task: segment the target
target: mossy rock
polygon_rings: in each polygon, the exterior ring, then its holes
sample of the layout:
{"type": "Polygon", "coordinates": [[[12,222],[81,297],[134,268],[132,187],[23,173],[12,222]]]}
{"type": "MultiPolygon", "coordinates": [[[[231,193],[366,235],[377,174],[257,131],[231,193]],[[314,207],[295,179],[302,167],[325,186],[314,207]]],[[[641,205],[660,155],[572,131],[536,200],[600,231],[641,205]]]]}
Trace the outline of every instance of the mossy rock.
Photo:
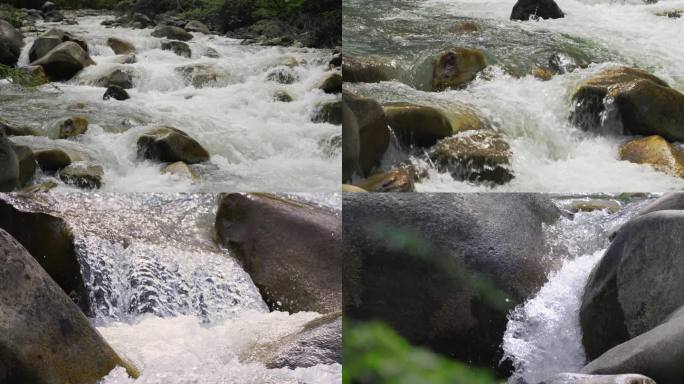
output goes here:
{"type": "MultiPolygon", "coordinates": [[[[98,382],[117,366],[123,366],[134,379],[139,376],[138,370],[119,356],[90,323],[88,319],[37,262],[35,255],[30,255],[25,248],[6,231],[0,229],[0,322],[3,330],[0,334],[0,366],[3,372],[3,383],[53,383],[92,384],[98,382]]],[[[46,242],[45,237],[36,237],[35,242],[46,242]]]]}
{"type": "Polygon", "coordinates": [[[468,110],[448,112],[434,107],[405,103],[392,103],[384,105],[384,111],[389,125],[401,143],[408,146],[429,147],[433,145],[438,141],[462,131],[479,129],[483,124],[474,113],[468,110]]]}
{"type": "Polygon", "coordinates": [[[432,87],[433,91],[440,91],[452,88],[456,89],[465,87],[469,83],[486,67],[486,62],[484,54],[479,49],[469,48],[453,48],[445,52],[440,53],[433,62],[432,87]]]}
{"type": "Polygon", "coordinates": [[[113,50],[115,54],[120,55],[130,54],[136,52],[136,47],[130,42],[116,37],[112,37],[107,39],[107,45],[113,50]]]}
{"type": "Polygon", "coordinates": [[[104,171],[101,166],[87,163],[73,163],[59,171],[59,175],[60,179],[67,184],[76,186],[77,187],[85,189],[99,189],[102,185],[102,180],[104,176],[104,171]]]}
{"type": "Polygon", "coordinates": [[[232,248],[271,309],[291,312],[310,311],[329,313],[341,311],[342,301],[342,284],[341,280],[342,262],[341,253],[342,221],[339,212],[314,205],[295,201],[268,194],[225,194],[220,196],[215,225],[220,244],[232,248]]]}
{"type": "Polygon", "coordinates": [[[662,137],[657,135],[631,140],[621,145],[619,151],[619,159],[629,161],[633,163],[649,165],[661,172],[678,177],[684,177],[684,152],[668,142],[662,137]]]}
{"type": "Polygon", "coordinates": [[[552,79],[554,75],[554,72],[550,69],[537,66],[537,67],[533,68],[531,74],[536,78],[543,81],[547,81],[552,79]]]}
{"type": "Polygon", "coordinates": [[[383,59],[375,57],[357,57],[345,55],[342,61],[342,69],[344,82],[355,82],[374,83],[394,79],[398,77],[398,73],[397,69],[387,61],[383,59]]]}
{"type": "Polygon", "coordinates": [[[383,108],[377,101],[349,93],[343,92],[343,182],[350,180],[355,173],[363,177],[369,176],[373,169],[380,164],[381,159],[389,146],[390,138],[390,132],[383,108]]]}
{"type": "Polygon", "coordinates": [[[570,118],[572,123],[585,130],[599,130],[605,123],[603,117],[607,111],[606,100],[612,100],[614,113],[608,117],[608,123],[620,123],[625,134],[634,134],[647,136],[654,135],[659,135],[669,141],[684,141],[684,94],[669,87],[667,83],[653,75],[641,69],[626,67],[615,67],[603,71],[582,82],[572,97],[573,109],[570,118]]]}
{"type": "Polygon", "coordinates": [[[194,164],[209,160],[210,156],[208,152],[195,140],[186,133],[178,129],[171,127],[157,127],[148,129],[139,137],[137,142],[138,154],[142,157],[147,159],[158,160],[164,162],[173,163],[181,161],[187,164],[194,164]]]}
{"type": "Polygon", "coordinates": [[[477,182],[492,182],[496,184],[503,184],[513,179],[513,174],[510,168],[510,161],[511,153],[509,144],[498,135],[490,131],[469,131],[441,140],[431,149],[430,157],[440,171],[448,172],[456,179],[477,182]]]}
{"type": "Polygon", "coordinates": [[[377,173],[356,184],[357,187],[369,192],[414,192],[415,188],[414,187],[413,178],[409,171],[403,168],[395,168],[388,171],[377,173]]]}
{"type": "Polygon", "coordinates": [[[58,123],[57,131],[57,139],[67,139],[81,135],[87,132],[88,128],[88,120],[83,117],[74,117],[65,119],[58,123]]]}

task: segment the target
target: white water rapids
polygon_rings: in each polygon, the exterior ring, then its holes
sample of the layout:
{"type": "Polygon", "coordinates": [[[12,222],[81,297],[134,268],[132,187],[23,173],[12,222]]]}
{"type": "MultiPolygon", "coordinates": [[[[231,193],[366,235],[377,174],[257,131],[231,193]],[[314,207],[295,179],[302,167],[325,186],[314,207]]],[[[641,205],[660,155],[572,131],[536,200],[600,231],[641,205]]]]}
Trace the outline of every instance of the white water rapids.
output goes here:
{"type": "MultiPolygon", "coordinates": [[[[402,81],[390,81],[373,84],[355,83],[345,84],[348,90],[385,102],[407,102],[449,109],[467,107],[473,109],[511,144],[512,155],[511,165],[516,177],[509,183],[496,187],[497,191],[557,192],[664,191],[684,188],[684,180],[657,172],[649,167],[618,160],[618,147],[627,138],[623,136],[598,135],[582,131],[568,122],[572,92],[582,80],[610,66],[619,65],[637,66],[652,72],[680,91],[684,91],[684,44],[680,41],[684,35],[684,18],[657,16],[659,12],[684,9],[684,0],[661,0],[657,4],[647,5],[637,0],[616,1],[600,0],[557,0],[566,18],[533,22],[509,21],[514,0],[436,0],[372,1],[350,0],[344,2],[344,52],[351,55],[380,57],[391,62],[401,73],[402,81]],[[420,90],[430,81],[432,57],[441,51],[459,46],[483,49],[489,65],[486,76],[477,79],[465,89],[442,92],[427,92],[420,90]],[[553,52],[570,52],[586,58],[592,63],[587,68],[554,77],[549,81],[541,81],[526,73],[538,62],[544,63],[553,52]],[[460,21],[474,21],[481,32],[459,34],[448,31],[460,21]]],[[[463,191],[486,190],[490,187],[455,180],[430,168],[429,177],[415,186],[417,191],[463,191]]]]}
{"type": "MultiPolygon", "coordinates": [[[[29,93],[0,82],[0,117],[18,125],[26,125],[45,133],[61,118],[84,116],[90,121],[89,132],[75,140],[54,140],[43,137],[13,137],[13,141],[36,148],[60,147],[78,153],[104,168],[103,191],[127,192],[152,191],[336,191],[341,176],[339,147],[330,148],[328,141],[342,132],[338,125],[311,122],[323,103],[334,101],[337,96],[325,94],[315,86],[329,72],[328,63],[332,55],[330,50],[239,45],[241,40],[197,33],[189,43],[193,56],[188,59],[160,49],[162,39],[150,36],[152,29],[105,28],[101,22],[114,16],[90,16],[77,18],[79,24],[37,23],[40,29],[59,28],[85,39],[89,46],[91,58],[98,64],[86,68],[70,81],[56,84],[61,92],[48,85],[29,93]],[[183,130],[205,147],[212,157],[208,162],[194,166],[202,180],[196,183],[178,176],[160,173],[161,163],[139,159],[136,152],[136,140],[144,128],[159,125],[169,125],[183,130]],[[129,101],[102,100],[105,88],[93,86],[94,80],[118,67],[135,73],[129,101]],[[217,81],[202,88],[194,88],[176,68],[193,64],[208,64],[217,74],[217,81]],[[105,42],[111,36],[132,42],[137,49],[137,63],[117,65],[118,58],[105,42]],[[297,79],[293,84],[281,84],[267,79],[269,72],[279,69],[290,70],[297,79]],[[283,90],[295,100],[290,103],[274,101],[274,93],[283,90]],[[219,59],[204,56],[210,47],[219,53],[219,59]]],[[[28,52],[37,34],[29,34],[19,64],[28,64],[28,52]]],[[[60,182],[59,189],[74,190],[60,182]]],[[[39,181],[49,177],[38,175],[39,181]]]]}
{"type": "MultiPolygon", "coordinates": [[[[328,384],[341,382],[341,364],[317,365],[309,368],[287,369],[268,369],[261,363],[245,360],[255,345],[271,342],[301,330],[305,323],[319,317],[318,313],[302,312],[293,314],[269,311],[249,276],[232,257],[230,251],[217,246],[213,238],[213,224],[218,201],[214,194],[41,194],[25,197],[18,196],[11,198],[15,206],[52,213],[65,219],[73,230],[84,279],[90,297],[93,323],[115,350],[140,368],[141,376],[136,380],[129,378],[123,368],[117,368],[102,380],[102,384],[249,384],[328,384]]],[[[335,194],[289,194],[290,197],[340,209],[341,197],[335,194]]]]}
{"type": "Polygon", "coordinates": [[[611,214],[607,211],[579,212],[572,219],[563,218],[557,223],[546,227],[546,235],[552,247],[552,254],[554,258],[560,257],[563,262],[560,268],[549,275],[547,282],[534,297],[514,309],[510,314],[502,346],[506,357],[512,361],[516,371],[508,382],[512,384],[536,384],[559,373],[567,372],[576,373],[587,363],[581,340],[582,335],[579,314],[584,287],[589,275],[609,244],[608,236],[621,225],[634,217],[649,200],[641,199],[635,202],[625,204],[619,212],[611,214]]]}

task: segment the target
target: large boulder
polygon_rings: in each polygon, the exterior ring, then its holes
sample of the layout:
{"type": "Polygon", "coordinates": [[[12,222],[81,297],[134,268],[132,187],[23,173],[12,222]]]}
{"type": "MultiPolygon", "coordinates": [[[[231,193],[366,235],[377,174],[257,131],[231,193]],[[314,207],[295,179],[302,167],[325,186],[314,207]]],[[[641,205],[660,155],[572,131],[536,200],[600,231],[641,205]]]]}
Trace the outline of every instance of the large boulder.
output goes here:
{"type": "Polygon", "coordinates": [[[0,229],[0,379],[5,383],[28,383],[45,384],[56,383],[89,384],[96,383],[117,366],[125,367],[130,376],[137,377],[139,373],[135,367],[118,356],[79,309],[51,278],[21,244],[5,231],[0,229]]]}
{"type": "Polygon", "coordinates": [[[554,0],[518,0],[514,6],[510,18],[512,20],[519,20],[526,21],[532,19],[556,19],[564,17],[564,13],[556,3],[554,0]]]}
{"type": "Polygon", "coordinates": [[[572,98],[574,108],[570,117],[572,123],[585,130],[622,130],[624,134],[659,135],[669,141],[684,141],[684,94],[672,89],[664,81],[641,69],[625,67],[613,67],[605,70],[580,83],[572,98]]]}
{"type": "Polygon", "coordinates": [[[549,259],[549,249],[544,240],[544,224],[554,223],[560,216],[560,211],[546,196],[530,194],[426,194],[374,194],[350,193],[343,196],[343,234],[344,266],[343,271],[344,315],[351,320],[382,320],[414,344],[428,346],[436,351],[476,365],[486,365],[502,373],[499,364],[502,357],[501,342],[506,327],[508,311],[539,290],[556,261],[549,259]]]}
{"type": "Polygon", "coordinates": [[[189,164],[193,164],[209,160],[210,156],[208,152],[195,140],[186,133],[178,129],[170,127],[157,127],[148,129],[138,138],[137,143],[138,153],[141,157],[149,159],[172,163],[179,161],[189,164]]]}
{"type": "Polygon", "coordinates": [[[434,145],[440,140],[451,136],[462,131],[475,130],[481,128],[481,122],[473,112],[466,110],[450,113],[434,107],[405,103],[390,103],[384,105],[384,111],[389,125],[401,143],[408,146],[429,147],[434,145]]]}
{"type": "Polygon", "coordinates": [[[449,172],[455,179],[476,182],[488,182],[498,184],[505,184],[514,178],[510,159],[512,155],[509,144],[494,132],[481,130],[477,131],[467,131],[441,140],[431,149],[429,156],[437,168],[443,172],[449,172]]]}
{"type": "Polygon", "coordinates": [[[221,196],[215,225],[221,245],[232,247],[271,309],[291,312],[310,311],[325,313],[340,311],[342,303],[342,285],[341,281],[342,255],[341,241],[342,223],[339,212],[266,194],[228,194],[221,196]]]}
{"type": "Polygon", "coordinates": [[[639,215],[644,215],[653,212],[665,210],[684,210],[684,192],[672,192],[665,194],[649,204],[639,211],[639,215]]]}
{"type": "Polygon", "coordinates": [[[471,81],[475,79],[476,75],[486,67],[486,61],[482,52],[473,48],[453,48],[441,53],[433,60],[432,85],[433,91],[440,91],[451,88],[463,88],[471,81]]]}
{"type": "Polygon", "coordinates": [[[4,132],[0,132],[0,192],[9,192],[17,188],[19,185],[20,176],[19,163],[17,156],[13,148],[11,143],[5,135],[4,132]]]}
{"type": "Polygon", "coordinates": [[[72,161],[70,156],[64,150],[56,148],[52,148],[50,149],[42,149],[34,151],[34,156],[41,170],[45,172],[53,172],[58,171],[70,165],[72,161]]]}
{"type": "Polygon", "coordinates": [[[656,384],[656,382],[645,376],[637,374],[604,375],[590,375],[584,374],[562,373],[538,383],[541,384],[656,384]]]}
{"type": "Polygon", "coordinates": [[[268,369],[285,368],[293,369],[300,368],[306,368],[319,365],[342,364],[342,316],[341,311],[322,316],[307,323],[301,331],[286,336],[274,342],[257,346],[248,360],[261,361],[268,369]]]}
{"type": "Polygon", "coordinates": [[[62,43],[70,41],[76,43],[87,53],[90,51],[87,44],[84,40],[64,31],[57,29],[51,29],[43,34],[35,40],[29,51],[29,61],[34,62],[44,56],[62,43]]]}
{"type": "Polygon", "coordinates": [[[21,49],[24,45],[23,36],[20,31],[15,28],[8,22],[0,18],[0,65],[15,66],[17,63],[21,53],[21,49]]]}
{"type": "Polygon", "coordinates": [[[660,324],[675,310],[684,304],[684,297],[680,294],[684,289],[684,259],[679,257],[684,241],[681,235],[684,230],[684,211],[665,210],[653,212],[635,218],[621,227],[601,260],[591,274],[585,288],[580,311],[580,321],[583,334],[583,343],[588,359],[594,359],[613,347],[646,332],[660,324]]]}
{"type": "Polygon", "coordinates": [[[0,199],[0,228],[6,231],[21,243],[61,288],[68,295],[75,301],[84,312],[90,313],[88,294],[83,281],[77,256],[74,246],[74,239],[71,231],[66,223],[61,219],[44,213],[24,211],[16,208],[10,203],[0,199]]]}
{"type": "Polygon", "coordinates": [[[684,328],[684,317],[680,315],[674,316],[662,324],[624,343],[620,344],[609,350],[583,368],[582,372],[594,374],[617,374],[629,372],[637,372],[651,378],[659,384],[679,384],[684,382],[684,328]]]}
{"type": "Polygon", "coordinates": [[[151,34],[152,36],[162,38],[167,38],[171,40],[185,41],[189,41],[194,37],[189,33],[183,29],[175,26],[164,25],[156,28],[151,34]]]}
{"type": "Polygon", "coordinates": [[[391,80],[398,77],[397,69],[390,63],[378,58],[366,57],[356,57],[345,55],[342,59],[342,69],[344,82],[361,82],[372,83],[391,80]]]}
{"type": "Polygon", "coordinates": [[[77,43],[69,41],[60,44],[39,59],[31,63],[31,65],[38,65],[42,66],[45,73],[51,81],[61,81],[70,79],[84,68],[95,63],[90,57],[87,52],[82,49],[77,43]]]}
{"type": "Polygon", "coordinates": [[[619,149],[619,159],[628,161],[633,163],[650,165],[658,171],[678,177],[684,177],[684,152],[674,146],[658,135],[655,135],[644,138],[631,140],[621,145],[619,149]]]}
{"type": "Polygon", "coordinates": [[[381,105],[375,101],[367,98],[343,92],[343,181],[349,181],[354,173],[367,177],[380,162],[389,145],[390,139],[390,132],[384,111],[381,105]]]}

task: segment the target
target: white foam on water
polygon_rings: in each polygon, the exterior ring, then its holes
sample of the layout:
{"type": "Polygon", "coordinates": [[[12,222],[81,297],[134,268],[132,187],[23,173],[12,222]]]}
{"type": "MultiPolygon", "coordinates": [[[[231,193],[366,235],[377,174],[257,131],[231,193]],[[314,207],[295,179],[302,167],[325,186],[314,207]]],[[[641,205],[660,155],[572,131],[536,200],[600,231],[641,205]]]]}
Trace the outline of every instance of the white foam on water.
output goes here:
{"type": "MultiPolygon", "coordinates": [[[[52,146],[75,146],[91,154],[91,160],[104,167],[103,191],[129,192],[144,191],[262,191],[337,191],[341,172],[341,149],[329,151],[322,142],[342,133],[338,125],[311,122],[322,104],[337,100],[338,96],[325,94],[315,86],[329,73],[328,62],[332,56],[330,50],[303,48],[265,47],[240,45],[241,40],[198,33],[188,43],[193,53],[190,60],[161,49],[161,39],[150,36],[152,29],[106,28],[99,23],[112,16],[78,17],[78,25],[46,23],[45,27],[63,29],[87,40],[92,59],[99,64],[86,68],[69,82],[56,84],[60,91],[45,85],[41,90],[10,97],[0,110],[4,118],[44,130],[56,120],[63,117],[86,116],[92,128],[78,139],[53,141],[52,146]],[[197,183],[161,173],[162,164],[137,158],[136,140],[143,129],[158,125],[169,125],[183,130],[205,147],[211,155],[210,161],[194,166],[203,178],[197,183]],[[105,89],[94,85],[97,79],[117,68],[133,74],[133,88],[127,91],[132,98],[124,101],[101,100],[105,89]],[[186,80],[177,68],[192,65],[206,65],[217,74],[217,80],[199,89],[186,80]],[[132,64],[116,64],[118,58],[106,43],[108,37],[118,37],[133,43],[137,49],[137,62],[132,64]],[[266,79],[269,73],[276,69],[288,70],[298,79],[293,84],[280,84],[266,79]],[[294,100],[288,103],[275,101],[273,95],[278,90],[285,90],[294,100]],[[208,47],[216,50],[221,58],[204,57],[208,47]]],[[[28,64],[28,52],[35,36],[28,37],[19,64],[28,64]]],[[[16,138],[17,142],[33,146],[41,138],[16,138]]],[[[74,190],[61,184],[59,189],[74,190]]]]}

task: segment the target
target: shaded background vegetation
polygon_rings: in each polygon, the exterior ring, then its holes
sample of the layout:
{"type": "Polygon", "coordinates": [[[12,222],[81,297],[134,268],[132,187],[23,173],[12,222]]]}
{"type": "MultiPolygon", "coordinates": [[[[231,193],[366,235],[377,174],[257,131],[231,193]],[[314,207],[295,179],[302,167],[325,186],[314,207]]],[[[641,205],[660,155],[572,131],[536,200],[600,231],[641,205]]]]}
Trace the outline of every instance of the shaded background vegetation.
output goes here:
{"type": "MultiPolygon", "coordinates": [[[[326,45],[341,44],[341,27],[342,19],[341,0],[50,0],[62,8],[67,9],[88,8],[138,12],[143,13],[151,17],[168,12],[172,12],[183,18],[200,20],[216,30],[223,33],[251,25],[261,20],[276,20],[284,22],[296,29],[310,31],[315,34],[327,34],[326,38],[332,41],[326,45]]],[[[3,0],[3,2],[18,8],[39,8],[46,0],[3,0]]]]}

